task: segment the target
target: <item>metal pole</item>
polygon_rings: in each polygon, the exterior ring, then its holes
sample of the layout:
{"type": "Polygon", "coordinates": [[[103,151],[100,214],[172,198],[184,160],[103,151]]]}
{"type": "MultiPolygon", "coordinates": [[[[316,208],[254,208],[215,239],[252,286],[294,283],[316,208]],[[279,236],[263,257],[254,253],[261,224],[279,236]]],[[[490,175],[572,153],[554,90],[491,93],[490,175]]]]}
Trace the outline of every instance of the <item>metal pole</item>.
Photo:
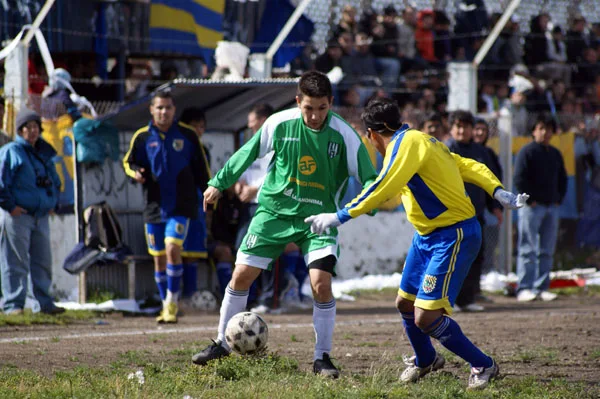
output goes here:
{"type": "Polygon", "coordinates": [[[508,20],[513,14],[516,9],[520,4],[521,0],[512,0],[486,39],[477,53],[474,59],[473,63],[477,68],[485,57],[499,35],[504,28],[508,20]]]}
{"type": "Polygon", "coordinates": [[[303,0],[297,7],[284,26],[269,48],[266,53],[266,59],[270,62],[277,51],[297,22],[306,8],[307,8],[311,0],[303,0]]]}
{"type": "Polygon", "coordinates": [[[32,39],[36,30],[38,29],[45,18],[50,11],[52,7],[56,0],[47,0],[43,7],[40,10],[37,16],[32,25],[33,28],[28,31],[23,39],[22,43],[25,45],[28,45],[32,39]]]}

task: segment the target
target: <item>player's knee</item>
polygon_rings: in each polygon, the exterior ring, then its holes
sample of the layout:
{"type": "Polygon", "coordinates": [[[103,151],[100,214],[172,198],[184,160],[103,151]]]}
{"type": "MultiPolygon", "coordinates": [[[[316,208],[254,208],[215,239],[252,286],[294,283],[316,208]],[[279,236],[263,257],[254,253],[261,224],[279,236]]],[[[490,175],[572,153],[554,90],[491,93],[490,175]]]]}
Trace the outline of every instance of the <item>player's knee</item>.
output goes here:
{"type": "Polygon", "coordinates": [[[214,251],[214,257],[217,262],[226,261],[232,261],[233,257],[232,253],[231,248],[225,245],[217,245],[214,251]]]}
{"type": "Polygon", "coordinates": [[[405,313],[409,313],[414,312],[414,302],[402,297],[398,296],[396,298],[395,305],[399,312],[405,313]]]}
{"type": "Polygon", "coordinates": [[[434,324],[437,322],[442,320],[440,319],[444,314],[442,310],[428,310],[419,308],[415,308],[415,322],[416,326],[426,333],[433,330],[437,325],[434,324]]]}
{"type": "Polygon", "coordinates": [[[320,280],[316,280],[311,284],[314,298],[318,302],[330,302],[333,298],[331,287],[331,285],[328,281],[320,280]]]}
{"type": "Polygon", "coordinates": [[[181,261],[181,246],[178,244],[172,242],[168,242],[166,245],[166,251],[167,261],[170,263],[180,263],[181,261]]]}
{"type": "Polygon", "coordinates": [[[237,265],[234,269],[231,280],[229,284],[232,289],[237,290],[243,291],[248,290],[260,272],[260,269],[252,267],[241,265],[237,265]]]}

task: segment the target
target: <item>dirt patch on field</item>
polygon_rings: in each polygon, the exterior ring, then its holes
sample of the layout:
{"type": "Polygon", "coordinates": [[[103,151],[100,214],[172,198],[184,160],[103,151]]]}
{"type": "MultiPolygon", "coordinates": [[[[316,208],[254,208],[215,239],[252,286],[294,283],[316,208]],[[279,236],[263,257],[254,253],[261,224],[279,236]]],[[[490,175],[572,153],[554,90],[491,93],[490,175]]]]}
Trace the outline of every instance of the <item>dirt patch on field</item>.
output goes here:
{"type": "MultiPolygon", "coordinates": [[[[600,382],[600,297],[579,296],[561,297],[553,303],[536,302],[529,304],[521,304],[510,298],[495,296],[484,313],[459,313],[454,316],[467,335],[486,352],[492,354],[500,365],[503,378],[519,378],[529,375],[543,381],[559,378],[574,382],[596,383],[600,382]]],[[[186,351],[190,353],[206,344],[210,338],[214,338],[218,319],[218,314],[187,313],[176,326],[157,327],[152,317],[125,317],[115,314],[90,322],[65,326],[0,327],[0,366],[10,366],[28,369],[49,376],[60,370],[70,370],[78,366],[99,367],[120,361],[134,365],[149,361],[166,361],[186,351]]],[[[412,350],[404,334],[400,318],[393,307],[394,294],[370,294],[359,296],[355,302],[338,302],[337,324],[332,355],[345,373],[362,374],[382,366],[403,368],[402,355],[410,355],[412,350]]],[[[314,343],[311,310],[292,314],[266,315],[265,318],[270,327],[269,349],[282,355],[297,358],[302,370],[310,371],[314,343]]],[[[468,370],[462,359],[449,355],[445,370],[462,379],[467,379],[468,370]]]]}

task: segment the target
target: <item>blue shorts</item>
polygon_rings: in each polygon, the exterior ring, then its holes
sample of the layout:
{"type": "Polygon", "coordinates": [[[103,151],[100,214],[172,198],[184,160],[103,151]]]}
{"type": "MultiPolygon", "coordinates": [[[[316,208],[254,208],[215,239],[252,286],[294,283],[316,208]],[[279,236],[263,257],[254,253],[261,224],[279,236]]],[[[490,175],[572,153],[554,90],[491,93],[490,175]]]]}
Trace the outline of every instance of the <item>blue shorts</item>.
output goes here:
{"type": "Polygon", "coordinates": [[[452,308],[470,268],[478,253],[481,245],[481,226],[475,217],[448,227],[438,229],[427,235],[422,236],[415,233],[412,243],[407,256],[398,293],[400,297],[413,301],[415,306],[423,309],[432,310],[443,309],[448,315],[452,315],[452,308]]]}
{"type": "Polygon", "coordinates": [[[145,226],[146,238],[149,254],[153,256],[166,255],[166,244],[170,242],[182,247],[188,235],[188,231],[190,226],[190,219],[185,217],[177,216],[168,219],[164,222],[158,223],[146,223],[145,226]]]}
{"type": "Polygon", "coordinates": [[[188,231],[188,233],[183,245],[182,257],[193,258],[199,258],[206,259],[208,256],[206,222],[204,218],[200,218],[195,220],[191,220],[188,231]]]}

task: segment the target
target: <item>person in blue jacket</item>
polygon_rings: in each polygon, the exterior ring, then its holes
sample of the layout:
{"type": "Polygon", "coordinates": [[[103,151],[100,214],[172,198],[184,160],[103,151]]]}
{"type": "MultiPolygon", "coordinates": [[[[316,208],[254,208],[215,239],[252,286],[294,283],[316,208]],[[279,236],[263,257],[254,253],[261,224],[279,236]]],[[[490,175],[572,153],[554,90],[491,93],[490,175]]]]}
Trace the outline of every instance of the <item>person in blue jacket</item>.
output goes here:
{"type": "Polygon", "coordinates": [[[56,208],[61,184],[53,160],[56,153],[52,146],[41,138],[41,117],[35,112],[24,107],[16,117],[17,135],[13,141],[0,148],[0,265],[2,293],[5,301],[3,309],[6,314],[22,314],[28,287],[28,278],[30,274],[34,294],[40,305],[41,311],[48,314],[62,314],[66,309],[56,306],[49,292],[52,280],[52,264],[50,244],[49,216],[56,208]]]}

